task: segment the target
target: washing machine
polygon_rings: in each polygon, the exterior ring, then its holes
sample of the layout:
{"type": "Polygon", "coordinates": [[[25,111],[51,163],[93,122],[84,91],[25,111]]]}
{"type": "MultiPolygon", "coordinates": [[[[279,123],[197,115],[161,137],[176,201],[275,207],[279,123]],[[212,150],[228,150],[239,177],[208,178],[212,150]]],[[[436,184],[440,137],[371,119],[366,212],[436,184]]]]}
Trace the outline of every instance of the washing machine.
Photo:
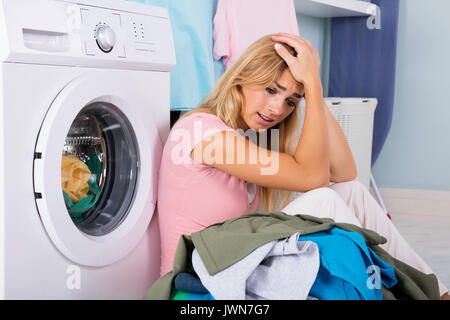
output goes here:
{"type": "Polygon", "coordinates": [[[156,207],[158,171],[164,143],[170,131],[170,72],[176,62],[170,22],[167,9],[121,0],[0,0],[0,274],[0,297],[6,299],[141,299],[159,275],[160,259],[159,236],[156,207]]]}

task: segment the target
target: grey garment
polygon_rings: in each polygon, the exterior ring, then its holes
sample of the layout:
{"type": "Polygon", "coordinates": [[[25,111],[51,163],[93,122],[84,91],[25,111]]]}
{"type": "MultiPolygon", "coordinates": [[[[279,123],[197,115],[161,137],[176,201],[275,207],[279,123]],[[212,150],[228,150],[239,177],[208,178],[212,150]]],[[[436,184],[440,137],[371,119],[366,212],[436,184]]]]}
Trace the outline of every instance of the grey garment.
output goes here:
{"type": "Polygon", "coordinates": [[[308,298],[308,294],[315,280],[320,265],[318,245],[311,241],[298,241],[299,234],[298,232],[287,238],[270,242],[257,248],[247,256],[225,269],[211,276],[205,267],[196,249],[194,249],[192,256],[192,263],[195,271],[203,284],[216,300],[259,300],[263,299],[278,300],[304,300],[308,298]]]}

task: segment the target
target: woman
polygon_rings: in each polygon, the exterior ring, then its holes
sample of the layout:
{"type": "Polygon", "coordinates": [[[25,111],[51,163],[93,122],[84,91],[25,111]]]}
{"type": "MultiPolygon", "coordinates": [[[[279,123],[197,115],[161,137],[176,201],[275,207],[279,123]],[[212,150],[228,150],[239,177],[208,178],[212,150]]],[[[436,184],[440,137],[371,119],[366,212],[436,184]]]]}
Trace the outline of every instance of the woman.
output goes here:
{"type": "MultiPolygon", "coordinates": [[[[182,234],[190,234],[213,224],[254,211],[261,205],[260,210],[285,212],[289,214],[305,213],[322,217],[330,217],[339,222],[345,222],[372,229],[388,239],[384,247],[391,255],[427,273],[433,273],[404,240],[364,186],[355,180],[357,175],[355,163],[344,135],[323,100],[323,90],[319,75],[320,57],[309,41],[294,35],[280,33],[263,37],[251,45],[246,51],[220,79],[209,95],[199,107],[187,113],[174,124],[165,146],[161,164],[158,191],[158,205],[162,257],[161,276],[170,271],[179,238],[182,234]],[[304,97],[306,104],[303,127],[299,138],[299,103],[304,97]],[[292,192],[304,192],[301,196],[290,202],[292,192]]],[[[440,282],[441,296],[445,298],[448,289],[440,282]]]]}

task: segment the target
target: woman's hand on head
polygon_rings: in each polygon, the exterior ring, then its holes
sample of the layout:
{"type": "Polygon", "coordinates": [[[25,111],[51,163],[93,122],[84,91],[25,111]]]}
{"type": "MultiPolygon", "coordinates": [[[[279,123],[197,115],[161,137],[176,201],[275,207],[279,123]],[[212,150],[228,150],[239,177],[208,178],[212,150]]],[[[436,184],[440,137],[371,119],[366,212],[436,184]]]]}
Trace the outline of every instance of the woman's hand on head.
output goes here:
{"type": "Polygon", "coordinates": [[[285,33],[279,33],[275,36],[272,36],[272,40],[275,41],[275,47],[276,51],[287,64],[295,80],[306,86],[309,82],[320,80],[319,70],[320,64],[320,57],[317,50],[313,47],[309,41],[299,36],[285,33]],[[284,43],[290,46],[297,52],[297,56],[293,56],[283,45],[277,46],[280,43],[284,43]]]}

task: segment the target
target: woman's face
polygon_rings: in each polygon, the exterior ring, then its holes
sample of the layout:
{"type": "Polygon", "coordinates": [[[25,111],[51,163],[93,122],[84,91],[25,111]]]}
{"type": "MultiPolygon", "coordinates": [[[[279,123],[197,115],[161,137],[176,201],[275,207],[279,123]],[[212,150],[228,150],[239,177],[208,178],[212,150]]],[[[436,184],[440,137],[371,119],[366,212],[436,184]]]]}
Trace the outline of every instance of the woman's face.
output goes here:
{"type": "Polygon", "coordinates": [[[267,129],[276,125],[281,122],[292,113],[304,94],[303,86],[300,84],[301,90],[298,89],[299,85],[293,78],[289,70],[286,69],[280,78],[267,87],[263,87],[254,85],[248,85],[242,86],[242,90],[244,97],[244,101],[241,113],[241,121],[240,128],[244,130],[250,128],[256,131],[267,129]]]}

